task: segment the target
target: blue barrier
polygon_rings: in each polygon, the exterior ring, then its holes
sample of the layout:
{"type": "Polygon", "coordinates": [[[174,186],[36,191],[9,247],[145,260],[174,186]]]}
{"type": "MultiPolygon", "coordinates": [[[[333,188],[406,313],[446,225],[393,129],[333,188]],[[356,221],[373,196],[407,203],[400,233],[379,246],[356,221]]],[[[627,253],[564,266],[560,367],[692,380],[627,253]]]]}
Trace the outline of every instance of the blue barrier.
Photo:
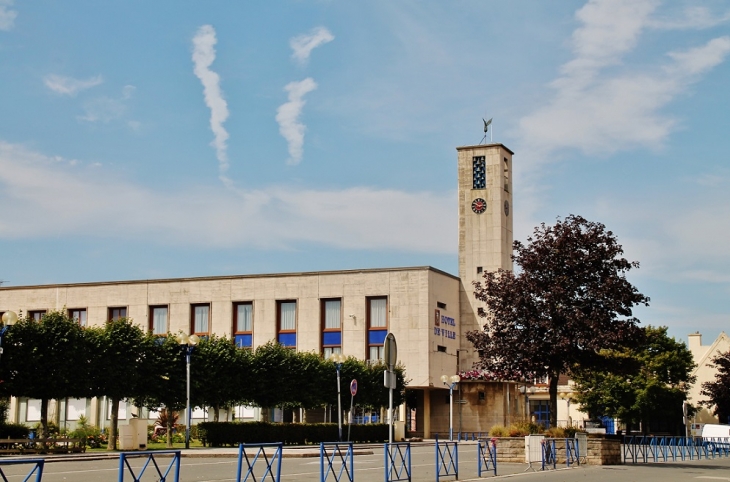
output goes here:
{"type": "Polygon", "coordinates": [[[42,475],[45,461],[42,459],[27,459],[25,460],[4,460],[0,461],[0,475],[4,482],[7,482],[8,480],[3,470],[4,465],[5,466],[27,464],[34,464],[30,471],[23,480],[23,482],[28,482],[35,473],[36,476],[34,481],[39,482],[42,480],[42,475]]]}
{"type": "Polygon", "coordinates": [[[491,471],[495,477],[497,474],[497,458],[496,439],[492,439],[491,441],[482,440],[478,441],[477,448],[478,476],[481,477],[483,472],[491,471]]]}
{"type": "Polygon", "coordinates": [[[353,456],[353,442],[340,442],[328,443],[322,442],[320,445],[320,482],[326,482],[330,474],[334,477],[334,482],[348,481],[346,482],[353,482],[354,477],[353,456]],[[343,453],[342,446],[347,447],[347,450],[343,453]],[[325,470],[325,458],[327,461],[327,467],[325,470]],[[331,450],[328,454],[328,448],[331,450]]]}
{"type": "Polygon", "coordinates": [[[683,460],[696,460],[726,456],[730,456],[730,438],[715,438],[697,439],[690,437],[664,437],[642,436],[625,436],[623,442],[623,462],[638,463],[675,461],[679,458],[683,460]]]}
{"type": "Polygon", "coordinates": [[[553,470],[557,468],[557,464],[556,449],[555,439],[544,439],[541,441],[542,455],[541,466],[541,470],[545,470],[547,465],[548,466],[552,465],[553,470]]]}
{"type": "Polygon", "coordinates": [[[435,446],[436,450],[436,482],[439,482],[440,477],[453,476],[458,479],[458,442],[439,442],[437,437],[435,446]]]}
{"type": "Polygon", "coordinates": [[[411,482],[412,478],[410,442],[403,442],[401,443],[386,443],[384,448],[385,458],[385,482],[407,481],[411,482]]]}
{"type": "Polygon", "coordinates": [[[180,451],[176,450],[162,451],[150,451],[124,452],[120,453],[119,465],[118,482],[124,482],[125,466],[132,477],[133,482],[140,482],[147,468],[152,464],[156,471],[159,478],[159,482],[179,482],[180,470],[180,451]],[[129,459],[136,458],[144,458],[145,456],[147,459],[137,475],[129,463],[129,459]],[[171,456],[171,460],[163,472],[155,459],[156,456],[171,456]],[[168,479],[173,466],[175,470],[174,478],[168,479]]]}
{"type": "Polygon", "coordinates": [[[566,438],[566,464],[568,468],[573,464],[580,465],[580,452],[579,447],[578,440],[574,438],[566,438]]]}
{"type": "Polygon", "coordinates": [[[254,482],[262,482],[269,478],[273,482],[280,482],[281,466],[283,443],[264,443],[262,444],[240,444],[239,449],[236,482],[246,481],[251,477],[254,482]],[[263,460],[265,466],[262,473],[259,469],[260,478],[258,479],[254,471],[259,460],[263,460]],[[247,466],[245,475],[242,480],[244,460],[247,466]],[[271,449],[275,449],[273,454],[267,453],[265,449],[271,449]],[[250,453],[246,449],[255,451],[250,453]],[[251,456],[253,461],[249,460],[251,456]]]}

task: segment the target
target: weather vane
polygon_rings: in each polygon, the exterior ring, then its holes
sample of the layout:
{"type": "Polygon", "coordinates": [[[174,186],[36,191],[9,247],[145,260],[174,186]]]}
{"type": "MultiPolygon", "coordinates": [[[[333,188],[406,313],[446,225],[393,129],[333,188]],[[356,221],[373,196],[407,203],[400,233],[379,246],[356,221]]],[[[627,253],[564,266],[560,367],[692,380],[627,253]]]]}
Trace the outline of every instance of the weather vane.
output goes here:
{"type": "Polygon", "coordinates": [[[484,143],[486,141],[487,133],[488,131],[489,133],[490,139],[490,143],[492,143],[492,129],[490,129],[490,127],[492,123],[493,117],[488,120],[483,119],[484,127],[483,126],[484,132],[484,136],[480,142],[480,144],[484,143]]]}

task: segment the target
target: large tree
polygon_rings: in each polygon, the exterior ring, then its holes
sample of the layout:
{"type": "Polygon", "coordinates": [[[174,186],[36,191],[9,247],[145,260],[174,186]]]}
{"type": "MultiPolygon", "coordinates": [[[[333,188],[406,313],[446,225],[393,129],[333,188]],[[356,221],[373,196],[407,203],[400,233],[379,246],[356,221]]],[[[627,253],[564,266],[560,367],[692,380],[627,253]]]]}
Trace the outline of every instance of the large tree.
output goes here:
{"type": "Polygon", "coordinates": [[[614,234],[601,223],[591,222],[578,215],[571,215],[552,226],[540,224],[525,244],[515,240],[513,259],[518,269],[517,273],[504,270],[485,273],[483,282],[475,282],[475,297],[485,303],[486,309],[479,315],[485,318],[484,330],[468,332],[467,337],[481,354],[477,367],[506,373],[515,378],[547,377],[549,384],[551,426],[557,422],[557,396],[558,376],[576,366],[595,366],[599,359],[596,354],[602,349],[620,349],[641,342],[643,332],[638,327],[639,320],[633,316],[632,308],[639,304],[648,305],[649,298],[640,293],[626,278],[626,273],[640,265],[622,257],[623,251],[614,234]]]}
{"type": "Polygon", "coordinates": [[[711,359],[713,365],[717,370],[714,381],[704,382],[702,385],[702,390],[701,395],[708,397],[708,401],[702,403],[710,408],[714,407],[713,412],[718,418],[721,423],[726,423],[730,422],[730,351],[720,354],[711,359]]]}
{"type": "Polygon", "coordinates": [[[600,355],[604,361],[601,368],[586,369],[577,367],[573,370],[573,378],[576,383],[576,399],[583,411],[593,415],[609,416],[620,420],[628,426],[640,422],[644,432],[670,429],[676,432],[682,416],[682,408],[694,378],[691,374],[695,366],[692,355],[686,345],[668,336],[666,327],[646,326],[644,342],[636,348],[618,350],[601,350],[600,355]],[[658,421],[664,421],[664,427],[652,427],[658,421]]]}

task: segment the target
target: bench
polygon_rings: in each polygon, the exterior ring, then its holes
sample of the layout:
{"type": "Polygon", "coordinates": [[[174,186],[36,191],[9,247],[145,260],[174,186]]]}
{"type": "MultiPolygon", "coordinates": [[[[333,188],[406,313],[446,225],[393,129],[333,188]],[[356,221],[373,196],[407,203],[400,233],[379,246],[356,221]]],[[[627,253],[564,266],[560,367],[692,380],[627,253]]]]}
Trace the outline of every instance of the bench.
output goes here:
{"type": "Polygon", "coordinates": [[[11,439],[0,439],[0,454],[31,454],[68,453],[80,453],[85,452],[86,446],[83,439],[77,438],[69,438],[27,439],[11,439]]]}

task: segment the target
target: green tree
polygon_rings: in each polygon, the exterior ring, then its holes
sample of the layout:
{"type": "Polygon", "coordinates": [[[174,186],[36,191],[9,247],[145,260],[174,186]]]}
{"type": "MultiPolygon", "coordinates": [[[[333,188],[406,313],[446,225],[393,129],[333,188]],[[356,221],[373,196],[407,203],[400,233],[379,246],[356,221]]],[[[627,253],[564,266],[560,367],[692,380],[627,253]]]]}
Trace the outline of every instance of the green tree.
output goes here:
{"type": "Polygon", "coordinates": [[[477,367],[501,373],[512,379],[547,377],[549,382],[550,406],[550,422],[553,427],[557,421],[557,395],[558,377],[577,365],[588,369],[598,361],[595,355],[600,349],[618,349],[635,344],[640,338],[639,320],[632,315],[632,308],[638,304],[648,305],[649,298],[641,294],[625,277],[628,272],[639,265],[622,257],[623,250],[613,233],[600,223],[590,222],[579,216],[571,215],[553,226],[539,225],[527,240],[527,246],[515,240],[513,260],[519,269],[517,273],[503,270],[485,273],[483,282],[475,282],[475,297],[485,303],[487,309],[481,314],[486,322],[483,330],[468,332],[467,337],[481,354],[477,367]]]}
{"type": "Polygon", "coordinates": [[[7,393],[20,397],[27,397],[41,400],[41,423],[44,437],[48,437],[48,406],[51,399],[59,400],[70,397],[81,398],[92,395],[92,383],[89,377],[89,368],[94,358],[94,354],[89,337],[76,321],[63,312],[52,311],[47,313],[38,321],[28,317],[20,319],[4,336],[4,352],[1,366],[4,388],[7,393]]]}
{"type": "Polygon", "coordinates": [[[674,420],[681,416],[683,403],[694,378],[691,374],[695,366],[691,352],[684,344],[667,335],[667,328],[647,326],[641,345],[630,349],[614,350],[602,350],[600,354],[603,361],[601,368],[576,368],[573,373],[577,393],[576,400],[584,410],[591,414],[614,417],[629,425],[640,422],[645,432],[650,431],[650,421],[659,419],[674,420]]]}
{"type": "Polygon", "coordinates": [[[701,395],[708,397],[708,401],[702,403],[712,409],[713,412],[718,418],[721,423],[725,423],[730,422],[730,351],[712,357],[712,367],[716,368],[715,381],[703,382],[701,395]]]}

